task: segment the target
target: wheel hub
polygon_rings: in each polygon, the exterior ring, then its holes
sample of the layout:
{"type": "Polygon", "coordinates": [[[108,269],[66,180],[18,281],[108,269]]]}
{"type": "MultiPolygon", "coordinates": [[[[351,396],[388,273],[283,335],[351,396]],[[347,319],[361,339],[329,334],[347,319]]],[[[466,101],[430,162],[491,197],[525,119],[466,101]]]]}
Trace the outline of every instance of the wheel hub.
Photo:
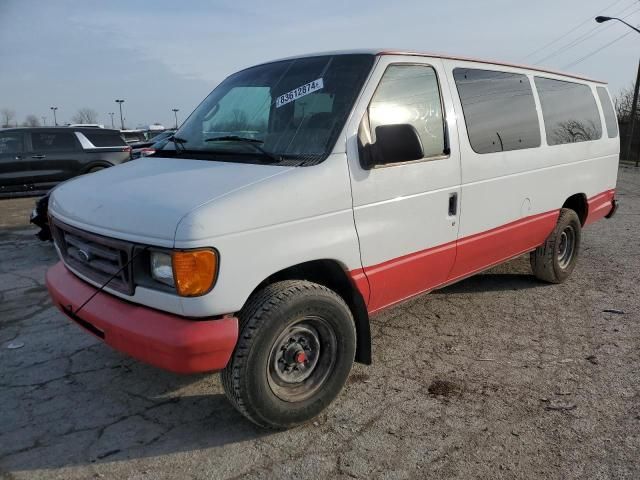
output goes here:
{"type": "Polygon", "coordinates": [[[311,375],[316,367],[320,352],[320,340],[316,331],[310,327],[299,325],[289,330],[277,345],[274,368],[276,376],[282,381],[286,383],[295,383],[303,381],[311,375]]]}
{"type": "Polygon", "coordinates": [[[327,321],[319,317],[307,317],[285,329],[279,336],[274,343],[271,351],[267,373],[269,385],[274,393],[283,400],[292,402],[301,401],[313,395],[325,382],[335,363],[335,356],[337,345],[335,334],[327,321]]]}
{"type": "Polygon", "coordinates": [[[564,269],[571,263],[575,249],[575,238],[576,240],[575,232],[572,226],[568,226],[561,232],[558,248],[557,257],[559,266],[564,269]]]}

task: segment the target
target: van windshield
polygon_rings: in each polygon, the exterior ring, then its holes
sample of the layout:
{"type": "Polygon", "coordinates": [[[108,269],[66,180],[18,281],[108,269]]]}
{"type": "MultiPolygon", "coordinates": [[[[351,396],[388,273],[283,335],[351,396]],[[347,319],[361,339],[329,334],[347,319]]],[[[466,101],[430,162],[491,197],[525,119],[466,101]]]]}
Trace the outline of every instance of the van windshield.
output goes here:
{"type": "Polygon", "coordinates": [[[157,156],[169,155],[184,158],[209,158],[222,161],[306,165],[318,164],[330,153],[373,64],[374,56],[366,54],[342,54],[292,59],[257,66],[236,73],[224,80],[196,109],[175,134],[175,141],[167,143],[157,156]]]}

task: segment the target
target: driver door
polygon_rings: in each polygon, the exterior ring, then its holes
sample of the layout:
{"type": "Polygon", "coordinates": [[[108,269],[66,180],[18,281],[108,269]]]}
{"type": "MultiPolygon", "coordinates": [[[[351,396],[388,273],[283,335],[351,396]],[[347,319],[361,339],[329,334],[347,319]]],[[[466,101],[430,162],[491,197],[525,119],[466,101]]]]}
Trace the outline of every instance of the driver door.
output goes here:
{"type": "Polygon", "coordinates": [[[368,310],[372,312],[443,284],[446,280],[455,260],[459,219],[460,175],[460,163],[455,118],[442,63],[439,59],[382,56],[363,95],[363,104],[358,106],[356,117],[358,132],[348,142],[355,225],[359,236],[362,263],[370,288],[368,310]],[[363,168],[359,156],[358,142],[375,144],[375,129],[378,125],[411,124],[419,134],[425,157],[414,161],[363,168]]]}

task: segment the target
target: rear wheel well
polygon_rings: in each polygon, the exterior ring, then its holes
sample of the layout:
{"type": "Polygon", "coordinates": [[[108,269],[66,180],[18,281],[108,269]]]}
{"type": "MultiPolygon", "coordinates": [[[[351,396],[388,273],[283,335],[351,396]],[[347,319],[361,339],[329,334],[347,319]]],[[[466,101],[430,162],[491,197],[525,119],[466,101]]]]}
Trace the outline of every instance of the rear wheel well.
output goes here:
{"type": "Polygon", "coordinates": [[[564,203],[562,208],[567,208],[572,210],[576,212],[580,221],[581,225],[583,227],[587,217],[588,211],[588,205],[586,195],[582,193],[571,195],[564,203]]]}
{"type": "Polygon", "coordinates": [[[103,160],[99,160],[93,162],[88,165],[83,169],[83,173],[88,173],[93,169],[97,167],[103,168],[107,168],[113,166],[113,164],[107,161],[103,160]]]}
{"type": "Polygon", "coordinates": [[[364,299],[345,270],[336,260],[314,260],[286,268],[270,276],[258,285],[252,294],[272,283],[284,280],[305,280],[322,285],[332,290],[342,297],[349,307],[354,318],[357,336],[357,345],[355,359],[358,363],[371,364],[371,342],[369,318],[364,299]]]}

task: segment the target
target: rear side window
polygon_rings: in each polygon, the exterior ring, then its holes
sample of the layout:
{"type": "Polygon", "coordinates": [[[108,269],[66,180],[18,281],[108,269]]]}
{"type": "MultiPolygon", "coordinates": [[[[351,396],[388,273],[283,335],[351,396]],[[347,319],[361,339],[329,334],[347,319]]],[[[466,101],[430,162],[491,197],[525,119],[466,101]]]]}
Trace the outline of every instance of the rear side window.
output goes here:
{"type": "Polygon", "coordinates": [[[76,149],[77,145],[73,134],[69,132],[41,132],[37,133],[32,133],[32,141],[33,149],[37,151],[67,151],[76,149]]]}
{"type": "Polygon", "coordinates": [[[541,143],[540,130],[532,89],[527,75],[504,72],[477,69],[457,68],[453,70],[454,78],[461,102],[469,139],[472,149],[479,154],[539,147],[541,143]]]}
{"type": "Polygon", "coordinates": [[[599,114],[595,100],[590,87],[583,84],[540,77],[535,77],[535,83],[540,99],[546,132],[547,144],[554,145],[579,142],[599,139],[602,135],[602,128],[599,114]]]}
{"type": "Polygon", "coordinates": [[[131,133],[132,132],[128,132],[123,134],[125,140],[132,143],[137,142],[145,142],[146,138],[144,134],[135,132],[131,133]]]}
{"type": "Polygon", "coordinates": [[[373,142],[375,142],[375,130],[377,126],[393,124],[411,124],[419,134],[422,144],[425,158],[442,155],[444,151],[444,127],[439,86],[435,71],[432,67],[420,65],[392,65],[387,68],[371,101],[369,108],[369,122],[373,142]]]}
{"type": "Polygon", "coordinates": [[[605,87],[597,87],[596,90],[598,94],[601,106],[604,114],[608,137],[615,138],[618,134],[618,124],[616,115],[608,93],[605,87]]]}
{"type": "Polygon", "coordinates": [[[6,133],[4,134],[0,134],[0,154],[8,154],[6,155],[21,153],[23,150],[23,133],[6,133]]]}
{"type": "Polygon", "coordinates": [[[91,142],[91,143],[97,147],[107,147],[122,146],[126,146],[126,143],[120,135],[115,133],[99,133],[97,132],[93,133],[82,132],[91,142]]]}

